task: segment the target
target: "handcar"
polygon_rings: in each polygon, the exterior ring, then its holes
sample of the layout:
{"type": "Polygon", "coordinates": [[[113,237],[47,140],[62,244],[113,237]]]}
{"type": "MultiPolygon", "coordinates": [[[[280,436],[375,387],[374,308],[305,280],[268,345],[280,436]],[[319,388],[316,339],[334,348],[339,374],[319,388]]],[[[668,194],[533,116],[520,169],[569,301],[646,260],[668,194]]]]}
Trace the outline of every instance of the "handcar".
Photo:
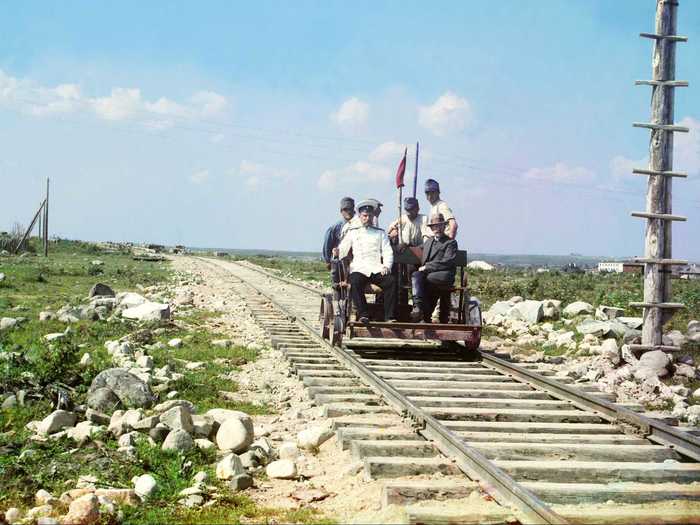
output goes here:
{"type": "Polygon", "coordinates": [[[422,252],[421,247],[411,247],[395,254],[394,272],[397,277],[397,322],[383,322],[383,293],[379,287],[372,285],[367,286],[365,293],[376,296],[374,303],[369,303],[370,322],[366,325],[356,320],[355,309],[350,298],[347,266],[344,261],[334,261],[339,267],[341,278],[339,289],[335,299],[333,293],[324,294],[321,301],[319,318],[320,324],[320,335],[334,345],[341,346],[344,338],[393,338],[424,341],[463,342],[467,351],[474,351],[480,347],[482,320],[480,302],[474,297],[470,296],[465,268],[467,264],[467,251],[458,250],[457,261],[457,269],[458,283],[438,290],[439,295],[448,295],[450,305],[449,322],[442,323],[411,322],[410,313],[412,308],[409,299],[411,282],[408,270],[419,266],[422,252]]]}

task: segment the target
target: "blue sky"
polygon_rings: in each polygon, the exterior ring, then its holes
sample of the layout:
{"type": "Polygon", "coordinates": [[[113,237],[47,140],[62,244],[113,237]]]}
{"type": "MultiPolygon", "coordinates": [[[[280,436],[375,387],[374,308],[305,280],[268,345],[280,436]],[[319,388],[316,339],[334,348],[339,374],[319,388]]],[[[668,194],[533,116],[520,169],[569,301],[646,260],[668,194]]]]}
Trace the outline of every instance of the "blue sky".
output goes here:
{"type": "MultiPolygon", "coordinates": [[[[653,30],[654,0],[593,0],[547,1],[504,0],[496,3],[470,1],[426,2],[6,2],[0,22],[0,186],[3,193],[0,228],[9,228],[14,221],[28,222],[47,175],[53,179],[52,225],[56,234],[70,238],[143,241],[226,247],[315,250],[325,228],[337,217],[337,203],[341,196],[377,197],[386,204],[383,224],[396,214],[392,177],[404,146],[421,141],[420,179],[437,178],[460,223],[460,245],[475,252],[625,255],[642,254],[643,221],[629,217],[629,211],[644,209],[645,179],[631,175],[632,166],[645,166],[649,134],[630,125],[649,118],[649,88],[633,86],[634,79],[650,78],[652,44],[636,35],[653,30]]],[[[700,204],[700,2],[684,0],[679,7],[679,31],[691,40],[678,46],[677,78],[690,80],[690,88],[677,90],[676,119],[691,127],[691,134],[677,137],[675,169],[688,171],[691,178],[674,182],[674,212],[688,216],[689,223],[674,225],[674,256],[700,259],[697,233],[700,204]]]]}

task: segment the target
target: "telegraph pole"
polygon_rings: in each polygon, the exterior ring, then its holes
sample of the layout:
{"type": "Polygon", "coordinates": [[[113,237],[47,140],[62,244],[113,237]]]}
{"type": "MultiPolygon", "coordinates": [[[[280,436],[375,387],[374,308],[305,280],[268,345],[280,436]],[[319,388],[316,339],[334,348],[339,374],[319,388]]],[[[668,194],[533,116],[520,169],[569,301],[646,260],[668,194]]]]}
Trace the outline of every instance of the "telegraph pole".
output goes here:
{"type": "Polygon", "coordinates": [[[688,81],[675,81],[675,54],[677,42],[687,42],[687,37],[676,35],[678,0],[657,0],[655,33],[640,33],[641,37],[654,40],[652,60],[652,80],[637,80],[636,85],[648,85],[652,87],[651,106],[651,121],[647,123],[634,123],[635,127],[651,129],[648,169],[634,169],[632,173],[648,176],[645,212],[632,212],[632,216],[646,219],[645,242],[645,255],[636,261],[644,263],[644,301],[629,305],[643,308],[642,344],[630,345],[631,350],[641,352],[652,350],[677,351],[679,347],[663,344],[663,326],[677,310],[684,307],[681,303],[671,303],[671,266],[687,264],[687,261],[672,259],[672,222],[677,221],[686,221],[686,217],[672,214],[672,178],[687,178],[687,173],[673,171],[673,133],[678,132],[689,132],[688,128],[674,125],[674,94],[676,87],[688,87],[688,81]]]}
{"type": "Polygon", "coordinates": [[[46,187],[46,196],[44,208],[43,236],[44,252],[44,256],[48,258],[48,221],[49,199],[49,188],[50,180],[47,176],[46,187]]]}

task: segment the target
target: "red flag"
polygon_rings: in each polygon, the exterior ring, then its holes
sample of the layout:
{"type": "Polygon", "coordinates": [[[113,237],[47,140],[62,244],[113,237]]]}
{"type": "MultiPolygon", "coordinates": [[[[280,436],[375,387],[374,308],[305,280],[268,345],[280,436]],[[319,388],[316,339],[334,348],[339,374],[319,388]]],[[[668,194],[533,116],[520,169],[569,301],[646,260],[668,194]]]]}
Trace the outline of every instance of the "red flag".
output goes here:
{"type": "Polygon", "coordinates": [[[396,175],[396,187],[399,188],[404,186],[404,179],[406,164],[407,148],[406,148],[402,159],[398,167],[396,175]]]}

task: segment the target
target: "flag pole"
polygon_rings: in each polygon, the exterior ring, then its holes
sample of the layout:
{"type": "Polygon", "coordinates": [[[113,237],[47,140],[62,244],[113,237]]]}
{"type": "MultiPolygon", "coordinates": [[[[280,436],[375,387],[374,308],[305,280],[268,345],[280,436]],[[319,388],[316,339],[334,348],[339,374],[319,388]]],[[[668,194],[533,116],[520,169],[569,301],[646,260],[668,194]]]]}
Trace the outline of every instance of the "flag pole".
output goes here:
{"type": "Polygon", "coordinates": [[[418,169],[419,151],[419,142],[416,142],[416,147],[415,162],[414,169],[413,192],[413,197],[416,198],[417,186],[418,169]]]}

